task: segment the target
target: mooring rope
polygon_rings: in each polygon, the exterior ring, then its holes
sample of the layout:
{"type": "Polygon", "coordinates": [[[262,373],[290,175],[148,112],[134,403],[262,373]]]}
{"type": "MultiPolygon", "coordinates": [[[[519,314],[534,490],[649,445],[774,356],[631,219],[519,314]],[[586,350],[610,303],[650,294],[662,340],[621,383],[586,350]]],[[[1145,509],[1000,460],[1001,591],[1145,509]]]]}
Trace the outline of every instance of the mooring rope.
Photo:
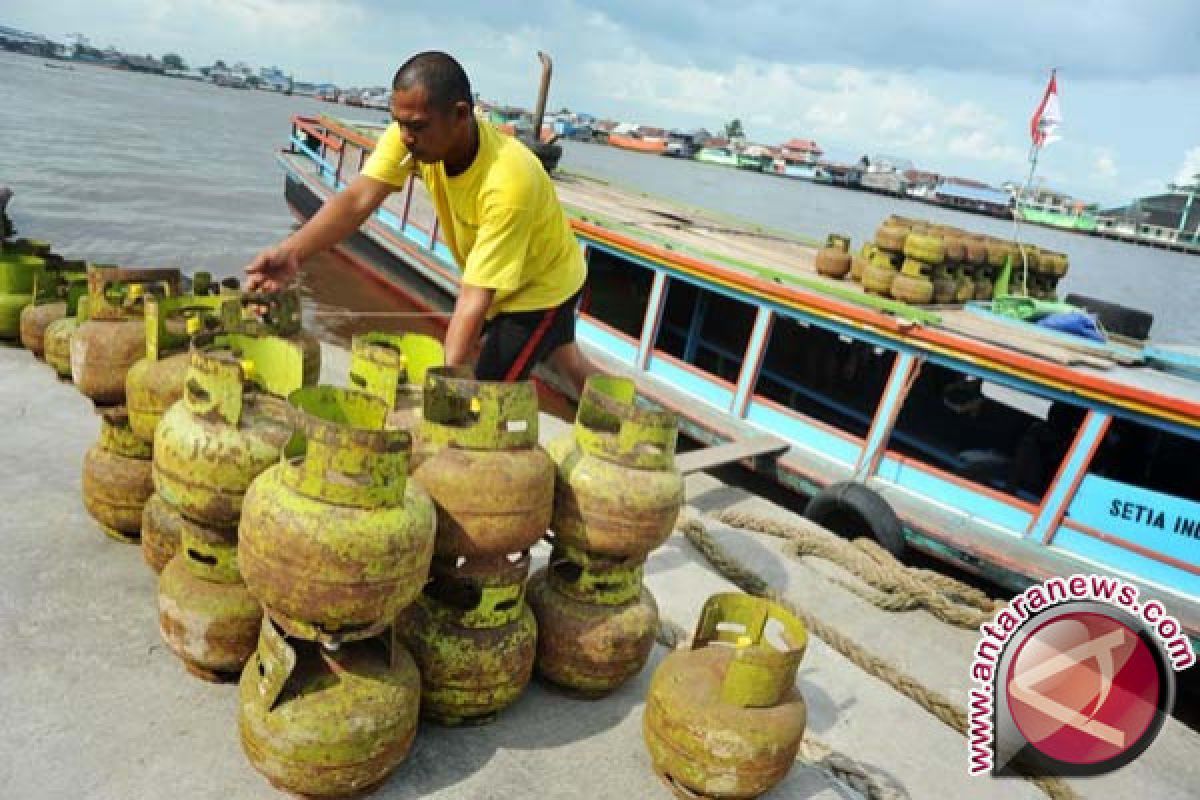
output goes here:
{"type": "Polygon", "coordinates": [[[872,589],[867,589],[855,583],[831,576],[831,580],[863,599],[884,610],[902,611],[925,608],[938,619],[973,631],[989,620],[1002,604],[981,591],[953,578],[932,571],[907,567],[873,540],[865,537],[849,542],[807,521],[788,522],[726,509],[715,516],[718,521],[735,528],[757,532],[788,540],[796,556],[815,556],[836,564],[859,578],[872,589]]]}
{"type": "MultiPolygon", "coordinates": [[[[742,564],[716,541],[701,521],[691,517],[678,526],[691,543],[721,575],[746,593],[768,599],[785,608],[803,622],[808,630],[861,669],[884,681],[961,735],[967,735],[968,721],[966,713],[960,706],[941,694],[924,686],[879,657],[874,655],[834,628],[790,601],[759,575],[742,564]]],[[[1077,800],[1078,796],[1072,787],[1058,777],[1030,775],[1027,767],[1018,760],[1011,765],[1053,800],[1077,800]]]]}

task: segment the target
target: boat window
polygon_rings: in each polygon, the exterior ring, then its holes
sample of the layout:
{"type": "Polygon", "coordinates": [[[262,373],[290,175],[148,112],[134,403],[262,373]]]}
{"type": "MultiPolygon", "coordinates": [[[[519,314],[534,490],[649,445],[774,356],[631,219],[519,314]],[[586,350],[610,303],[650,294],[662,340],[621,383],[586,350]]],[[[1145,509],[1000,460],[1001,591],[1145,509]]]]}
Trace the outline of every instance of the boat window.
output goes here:
{"type": "Polygon", "coordinates": [[[934,362],[923,364],[894,428],[888,449],[924,462],[968,480],[1030,502],[1040,501],[1062,462],[1087,412],[1080,407],[1036,396],[1009,386],[989,382],[934,362]]]}
{"type": "Polygon", "coordinates": [[[655,348],[731,383],[737,382],[756,314],[755,306],[711,291],[701,289],[685,281],[673,279],[668,281],[664,311],[655,348]]]}
{"type": "Polygon", "coordinates": [[[1089,473],[1127,484],[1193,501],[1200,502],[1200,481],[1196,480],[1197,466],[1200,462],[1200,441],[1151,427],[1128,419],[1114,418],[1089,467],[1089,473]]]}
{"type": "Polygon", "coordinates": [[[592,246],[588,251],[588,280],[582,310],[594,318],[635,339],[640,338],[654,275],[651,270],[592,246]]]}
{"type": "Polygon", "coordinates": [[[881,397],[895,358],[894,352],[846,337],[820,327],[776,316],[755,392],[786,407],[860,437],[865,436],[881,397]]]}

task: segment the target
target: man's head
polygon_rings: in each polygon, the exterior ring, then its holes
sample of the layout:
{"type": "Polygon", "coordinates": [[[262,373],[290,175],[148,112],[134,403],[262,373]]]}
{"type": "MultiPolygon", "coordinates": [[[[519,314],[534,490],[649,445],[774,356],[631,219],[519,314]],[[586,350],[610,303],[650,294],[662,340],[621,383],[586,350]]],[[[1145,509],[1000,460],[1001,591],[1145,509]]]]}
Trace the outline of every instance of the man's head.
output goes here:
{"type": "Polygon", "coordinates": [[[417,161],[431,163],[461,157],[470,147],[473,128],[473,104],[469,80],[461,65],[452,57],[442,52],[430,51],[414,55],[398,69],[394,77],[390,109],[393,117],[400,127],[406,147],[417,161]]]}

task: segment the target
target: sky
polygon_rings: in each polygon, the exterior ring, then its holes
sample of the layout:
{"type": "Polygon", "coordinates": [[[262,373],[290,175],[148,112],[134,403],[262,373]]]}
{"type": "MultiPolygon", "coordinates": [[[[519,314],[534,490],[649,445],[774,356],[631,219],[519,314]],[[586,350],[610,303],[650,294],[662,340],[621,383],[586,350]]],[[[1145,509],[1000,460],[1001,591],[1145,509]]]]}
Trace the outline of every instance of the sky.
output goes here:
{"type": "Polygon", "coordinates": [[[1055,67],[1064,119],[1060,140],[1042,151],[1037,174],[1047,185],[1105,205],[1122,203],[1200,171],[1200,4],[1192,0],[1009,0],[874,2],[867,0],[813,0],[789,2],[687,0],[550,0],[401,3],[373,0],[4,0],[0,23],[64,40],[67,33],[82,32],[97,46],[158,55],[176,51],[192,66],[241,60],[259,66],[278,65],[302,80],[350,85],[386,85],[402,60],[419,50],[440,49],[459,57],[482,97],[533,108],[540,68],[535,53],[543,49],[555,59],[549,108],[566,107],[621,121],[667,127],[721,129],[732,117],[740,118],[750,139],[772,145],[794,137],[816,139],[830,158],[848,160],[875,153],[906,158],[922,169],[1000,182],[1023,180],[1028,170],[1029,120],[1055,67]]]}

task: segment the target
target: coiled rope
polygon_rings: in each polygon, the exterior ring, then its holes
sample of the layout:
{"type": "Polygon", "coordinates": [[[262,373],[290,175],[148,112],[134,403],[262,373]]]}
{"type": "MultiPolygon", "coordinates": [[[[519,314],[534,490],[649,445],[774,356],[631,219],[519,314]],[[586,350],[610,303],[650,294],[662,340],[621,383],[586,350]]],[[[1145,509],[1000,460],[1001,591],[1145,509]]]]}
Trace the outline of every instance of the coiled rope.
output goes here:
{"type": "MultiPolygon", "coordinates": [[[[758,574],[746,567],[719,545],[700,520],[691,517],[678,526],[689,541],[721,575],[746,593],[768,599],[785,608],[803,622],[808,630],[861,669],[884,681],[961,735],[967,735],[968,721],[966,713],[960,706],[941,694],[928,688],[882,659],[872,654],[834,628],[790,601],[758,574]]],[[[1011,765],[1053,800],[1079,800],[1076,792],[1059,777],[1031,775],[1027,767],[1018,760],[1011,765]]]]}
{"type": "Polygon", "coordinates": [[[940,620],[972,630],[987,622],[1003,604],[977,589],[948,576],[929,570],[907,567],[872,539],[864,537],[849,541],[836,536],[808,521],[788,522],[726,509],[715,516],[718,521],[735,528],[756,532],[787,540],[796,556],[814,556],[837,564],[866,583],[870,588],[830,575],[834,582],[868,602],[886,611],[903,611],[924,608],[940,620]]]}

